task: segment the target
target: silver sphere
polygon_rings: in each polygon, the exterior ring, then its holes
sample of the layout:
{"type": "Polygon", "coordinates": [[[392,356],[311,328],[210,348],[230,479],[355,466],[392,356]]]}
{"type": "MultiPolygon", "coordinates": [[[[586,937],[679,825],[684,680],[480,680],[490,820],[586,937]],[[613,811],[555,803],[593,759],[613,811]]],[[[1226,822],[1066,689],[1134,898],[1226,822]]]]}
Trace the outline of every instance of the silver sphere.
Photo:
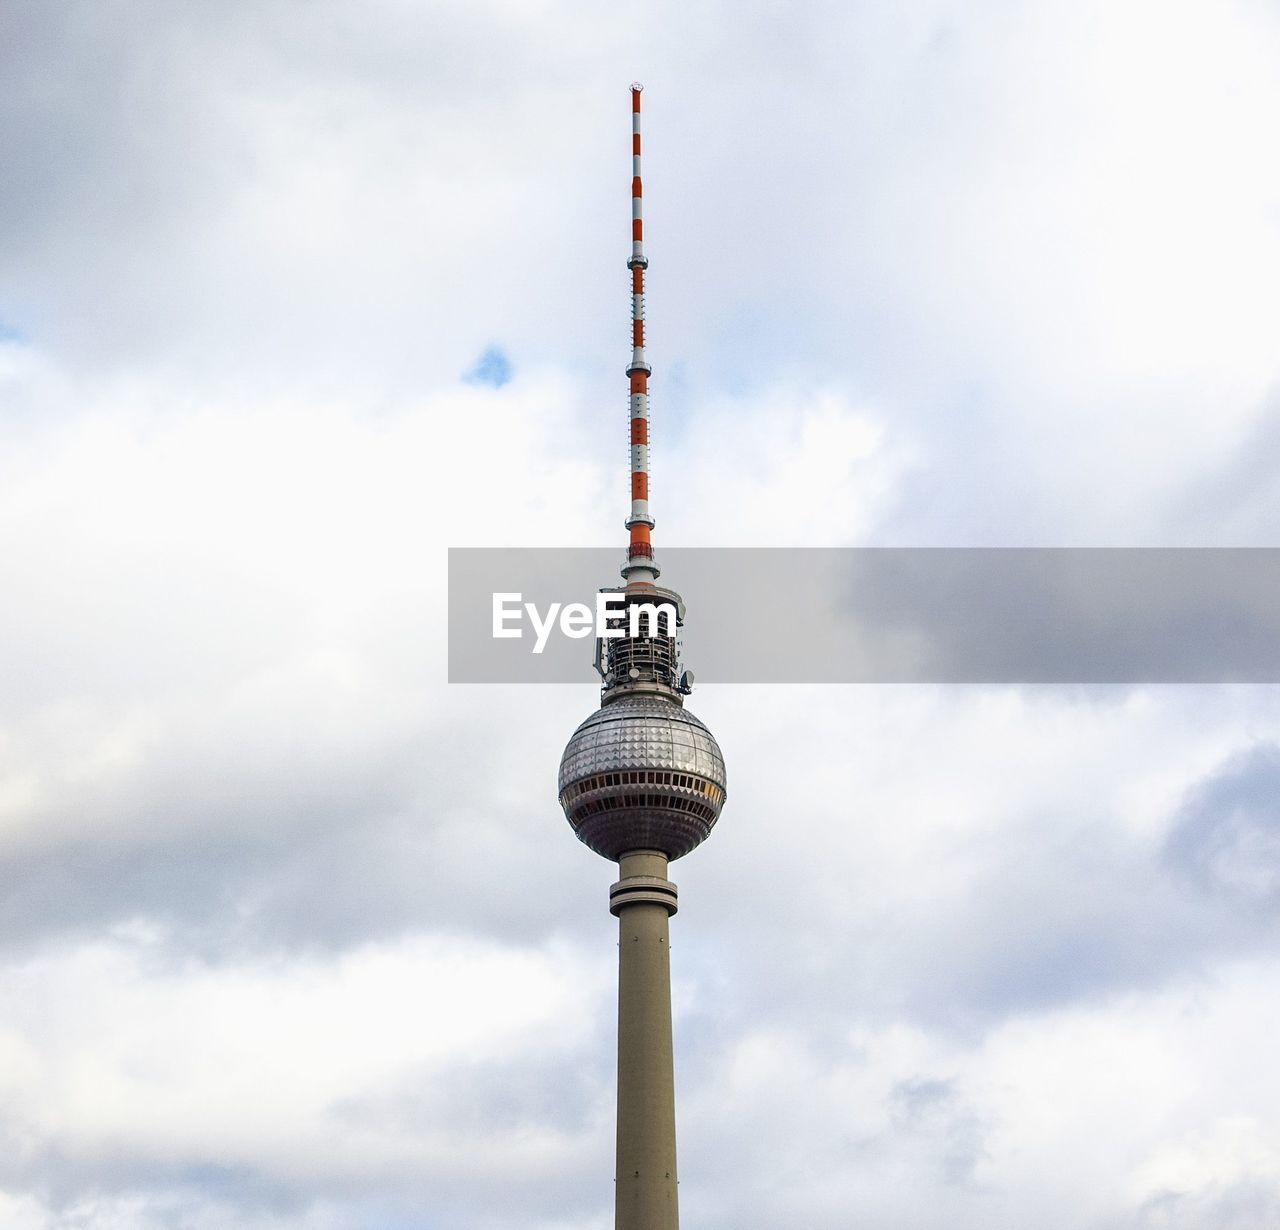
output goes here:
{"type": "Polygon", "coordinates": [[[602,856],[615,860],[628,850],[657,849],[674,861],[705,840],[719,816],[725,799],[726,775],[721,750],[708,728],[685,708],[666,698],[641,694],[611,700],[581,723],[567,744],[559,771],[559,798],[567,818],[581,840],[602,856]]]}

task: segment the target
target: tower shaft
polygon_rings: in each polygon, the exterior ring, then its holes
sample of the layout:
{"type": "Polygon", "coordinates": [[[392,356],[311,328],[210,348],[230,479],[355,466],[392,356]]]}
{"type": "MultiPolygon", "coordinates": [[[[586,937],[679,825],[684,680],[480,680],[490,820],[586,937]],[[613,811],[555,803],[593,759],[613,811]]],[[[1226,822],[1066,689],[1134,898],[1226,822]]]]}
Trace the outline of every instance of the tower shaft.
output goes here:
{"type": "Polygon", "coordinates": [[[668,857],[657,851],[635,851],[619,859],[620,879],[611,890],[611,910],[619,917],[619,971],[617,1137],[615,1230],[678,1230],[674,1081],[668,918],[676,910],[676,889],[666,878],[668,857]]]}

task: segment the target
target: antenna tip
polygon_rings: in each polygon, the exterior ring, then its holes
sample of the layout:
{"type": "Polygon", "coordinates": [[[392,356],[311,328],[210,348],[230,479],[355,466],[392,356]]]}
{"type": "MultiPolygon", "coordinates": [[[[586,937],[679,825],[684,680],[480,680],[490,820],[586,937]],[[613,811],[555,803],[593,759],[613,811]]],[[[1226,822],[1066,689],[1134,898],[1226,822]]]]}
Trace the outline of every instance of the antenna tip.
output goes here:
{"type": "Polygon", "coordinates": [[[637,81],[631,83],[630,90],[634,93],[640,93],[644,88],[642,83],[637,81]]]}

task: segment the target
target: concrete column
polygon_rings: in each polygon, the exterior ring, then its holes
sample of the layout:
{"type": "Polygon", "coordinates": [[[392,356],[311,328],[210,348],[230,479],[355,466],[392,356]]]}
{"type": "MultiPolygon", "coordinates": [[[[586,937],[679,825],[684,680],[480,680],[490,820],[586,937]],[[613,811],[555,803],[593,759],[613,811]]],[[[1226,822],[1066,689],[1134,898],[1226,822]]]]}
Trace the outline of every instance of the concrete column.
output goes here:
{"type": "Polygon", "coordinates": [[[658,851],[638,851],[624,854],[619,861],[620,879],[611,889],[610,909],[619,919],[619,987],[616,1230],[678,1230],[674,1089],[668,917],[676,911],[676,886],[666,879],[667,857],[658,851]]]}

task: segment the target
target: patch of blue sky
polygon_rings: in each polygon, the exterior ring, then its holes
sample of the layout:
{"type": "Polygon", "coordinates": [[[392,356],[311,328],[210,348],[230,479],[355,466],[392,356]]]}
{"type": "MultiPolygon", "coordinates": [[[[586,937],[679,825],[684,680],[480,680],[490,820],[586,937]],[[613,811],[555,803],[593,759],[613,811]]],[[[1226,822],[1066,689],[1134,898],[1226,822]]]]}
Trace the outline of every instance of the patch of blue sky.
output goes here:
{"type": "Polygon", "coordinates": [[[477,361],[462,378],[468,383],[487,385],[494,388],[500,388],[509,383],[513,376],[513,366],[507,354],[498,346],[490,346],[482,353],[477,361]]]}

